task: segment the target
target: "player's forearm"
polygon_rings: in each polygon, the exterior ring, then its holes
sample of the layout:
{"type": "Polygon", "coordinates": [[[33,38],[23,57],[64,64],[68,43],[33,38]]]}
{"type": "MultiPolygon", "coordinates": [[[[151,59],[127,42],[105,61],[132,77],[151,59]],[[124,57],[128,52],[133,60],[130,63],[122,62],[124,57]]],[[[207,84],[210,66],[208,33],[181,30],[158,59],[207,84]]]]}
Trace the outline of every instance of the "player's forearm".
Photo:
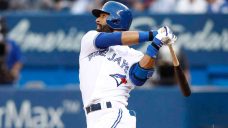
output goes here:
{"type": "Polygon", "coordinates": [[[152,41],[154,36],[153,33],[154,32],[140,31],[126,31],[122,32],[121,40],[123,45],[132,45],[145,42],[150,41],[152,41]]]}
{"type": "Polygon", "coordinates": [[[155,59],[159,50],[159,49],[162,45],[162,43],[160,39],[159,41],[159,37],[156,36],[151,44],[151,45],[148,46],[147,49],[146,53],[140,61],[131,66],[129,73],[129,76],[132,82],[137,86],[142,86],[149,77],[151,77],[154,71],[155,59]]]}
{"type": "MultiPolygon", "coordinates": [[[[165,32],[162,36],[162,34],[158,34],[154,37],[152,42],[147,48],[146,53],[141,60],[137,63],[133,64],[130,68],[129,73],[129,77],[131,80],[131,82],[137,86],[142,86],[146,81],[149,77],[151,77],[154,71],[155,60],[159,50],[162,46],[164,42],[162,42],[162,40],[163,36],[167,36],[167,32],[165,30],[166,34],[165,32]]],[[[140,41],[140,37],[138,38],[140,41]]],[[[167,30],[167,28],[164,29],[167,30]]],[[[138,35],[140,36],[140,34],[138,35]]]]}
{"type": "Polygon", "coordinates": [[[141,67],[145,69],[149,69],[154,68],[155,64],[155,62],[154,58],[152,58],[148,55],[146,55],[148,54],[144,55],[142,59],[141,59],[139,63],[140,67],[141,67]]]}
{"type": "Polygon", "coordinates": [[[136,31],[124,31],[126,32],[122,32],[121,40],[123,45],[130,45],[137,44],[139,41],[139,33],[136,31]]]}
{"type": "Polygon", "coordinates": [[[140,31],[142,32],[134,31],[126,31],[120,32],[116,31],[118,32],[106,33],[100,33],[97,37],[95,41],[95,43],[96,47],[101,48],[106,48],[110,46],[119,45],[132,45],[137,44],[142,42],[151,41],[152,41],[156,32],[146,32],[140,31]]]}

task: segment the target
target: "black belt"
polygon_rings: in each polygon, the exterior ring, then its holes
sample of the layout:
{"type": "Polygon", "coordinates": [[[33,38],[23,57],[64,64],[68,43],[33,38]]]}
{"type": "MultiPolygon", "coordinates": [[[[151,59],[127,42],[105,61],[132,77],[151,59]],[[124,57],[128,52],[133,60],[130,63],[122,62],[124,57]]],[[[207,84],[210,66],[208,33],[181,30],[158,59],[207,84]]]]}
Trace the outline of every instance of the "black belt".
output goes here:
{"type": "MultiPolygon", "coordinates": [[[[101,103],[96,103],[98,104],[93,104],[88,107],[86,107],[86,110],[87,114],[94,111],[101,110],[101,103]]],[[[112,106],[111,102],[106,102],[106,107],[108,108],[112,108],[112,106]]]]}

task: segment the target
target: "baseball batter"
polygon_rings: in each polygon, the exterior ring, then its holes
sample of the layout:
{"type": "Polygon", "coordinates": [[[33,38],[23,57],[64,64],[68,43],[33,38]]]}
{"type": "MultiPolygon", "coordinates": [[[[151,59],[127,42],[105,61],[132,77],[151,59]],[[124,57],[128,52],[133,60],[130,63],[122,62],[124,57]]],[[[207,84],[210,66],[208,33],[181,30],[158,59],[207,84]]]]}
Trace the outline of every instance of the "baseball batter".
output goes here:
{"type": "Polygon", "coordinates": [[[81,49],[79,61],[80,63],[80,88],[82,95],[83,102],[85,110],[87,124],[87,128],[136,128],[136,116],[134,112],[127,109],[129,94],[132,89],[136,86],[142,86],[149,77],[151,77],[154,71],[154,62],[159,49],[161,47],[168,42],[167,39],[173,41],[175,37],[168,27],[163,27],[155,31],[128,31],[132,21],[132,15],[128,7],[120,3],[112,1],[109,1],[103,5],[102,10],[95,9],[91,12],[96,18],[97,30],[92,30],[86,33],[81,40],[81,49]],[[132,45],[142,43],[148,41],[153,41],[148,47],[145,55],[140,52],[128,47],[128,45],[132,45]]]}

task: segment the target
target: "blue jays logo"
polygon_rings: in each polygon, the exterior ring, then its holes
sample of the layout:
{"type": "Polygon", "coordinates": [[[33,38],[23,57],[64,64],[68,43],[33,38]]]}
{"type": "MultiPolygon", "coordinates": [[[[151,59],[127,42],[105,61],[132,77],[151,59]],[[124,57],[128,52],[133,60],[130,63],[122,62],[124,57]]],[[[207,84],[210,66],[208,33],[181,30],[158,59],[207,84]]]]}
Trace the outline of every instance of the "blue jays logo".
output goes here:
{"type": "Polygon", "coordinates": [[[115,74],[110,74],[111,77],[114,78],[117,84],[117,87],[122,84],[126,84],[127,83],[126,76],[127,75],[115,74]]]}

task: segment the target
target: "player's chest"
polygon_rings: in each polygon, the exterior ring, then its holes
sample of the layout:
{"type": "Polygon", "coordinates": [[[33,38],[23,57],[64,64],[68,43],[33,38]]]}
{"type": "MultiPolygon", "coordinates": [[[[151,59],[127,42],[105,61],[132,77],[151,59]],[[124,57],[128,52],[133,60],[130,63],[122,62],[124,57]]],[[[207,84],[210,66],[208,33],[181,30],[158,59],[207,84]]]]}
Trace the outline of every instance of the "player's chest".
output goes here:
{"type": "Polygon", "coordinates": [[[92,64],[100,65],[107,67],[118,68],[116,67],[124,69],[126,71],[128,70],[130,63],[130,61],[127,53],[126,52],[122,52],[111,49],[106,49],[104,50],[99,50],[90,54],[88,57],[89,63],[94,63],[92,64]]]}
{"type": "Polygon", "coordinates": [[[89,54],[88,57],[88,59],[89,61],[94,60],[98,60],[111,61],[115,62],[120,63],[124,61],[127,61],[129,57],[128,54],[128,52],[126,51],[121,50],[112,48],[108,48],[106,49],[101,49],[89,54]]]}

